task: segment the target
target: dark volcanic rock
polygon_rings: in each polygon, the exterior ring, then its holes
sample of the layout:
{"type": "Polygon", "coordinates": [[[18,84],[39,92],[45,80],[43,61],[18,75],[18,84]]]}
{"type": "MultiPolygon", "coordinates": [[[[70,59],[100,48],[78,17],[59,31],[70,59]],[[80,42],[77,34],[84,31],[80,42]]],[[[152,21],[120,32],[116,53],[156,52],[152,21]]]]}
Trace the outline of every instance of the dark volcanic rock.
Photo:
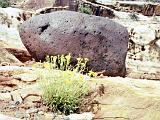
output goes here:
{"type": "Polygon", "coordinates": [[[127,29],[119,24],[112,21],[106,18],[98,17],[70,11],[58,11],[60,12],[55,12],[43,15],[36,16],[25,22],[21,25],[20,30],[20,35],[23,43],[26,47],[32,56],[37,60],[43,60],[46,54],[52,55],[65,54],[72,53],[70,54],[75,58],[80,56],[89,58],[90,62],[88,64],[89,68],[95,71],[103,71],[104,75],[119,76],[125,76],[125,61],[127,52],[128,40],[128,34],[127,29]]]}

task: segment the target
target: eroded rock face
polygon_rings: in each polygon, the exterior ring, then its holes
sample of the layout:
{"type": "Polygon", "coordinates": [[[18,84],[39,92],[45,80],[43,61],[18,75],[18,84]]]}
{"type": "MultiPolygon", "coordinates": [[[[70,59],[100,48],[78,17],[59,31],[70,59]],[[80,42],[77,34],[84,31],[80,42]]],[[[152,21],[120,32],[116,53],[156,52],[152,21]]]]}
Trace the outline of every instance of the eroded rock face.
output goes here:
{"type": "MultiPolygon", "coordinates": [[[[102,80],[97,80],[97,82],[93,81],[92,83],[97,84],[97,85],[101,86],[103,83],[103,93],[102,95],[98,95],[97,96],[96,100],[98,104],[96,109],[96,104],[95,105],[94,109],[96,113],[94,118],[100,120],[100,119],[105,120],[159,120],[160,116],[159,112],[160,106],[160,101],[159,103],[160,96],[159,92],[160,82],[158,81],[147,80],[137,79],[139,80],[128,78],[113,77],[109,77],[102,80]]],[[[99,93],[100,91],[100,86],[96,93],[100,94],[99,93]]],[[[95,88],[94,84],[93,87],[95,88]]]]}
{"type": "Polygon", "coordinates": [[[21,25],[20,30],[20,34],[22,41],[32,56],[37,60],[43,60],[47,54],[52,55],[58,55],[71,53],[74,58],[81,57],[85,58],[89,58],[90,61],[88,65],[92,70],[97,71],[105,71],[104,74],[107,75],[117,76],[118,75],[123,76],[125,73],[125,60],[127,51],[128,41],[128,33],[126,28],[108,19],[74,12],[68,11],[61,11],[37,16],[33,18],[21,25]]]}
{"type": "Polygon", "coordinates": [[[55,3],[51,0],[27,0],[23,1],[23,3],[21,5],[21,6],[23,9],[27,9],[28,11],[28,9],[32,10],[36,10],[44,7],[50,7],[55,3]]]}
{"type": "Polygon", "coordinates": [[[25,62],[32,59],[30,59],[31,57],[26,49],[23,44],[20,38],[18,30],[18,27],[22,22],[30,17],[28,12],[27,14],[27,12],[20,9],[14,8],[8,7],[10,8],[0,8],[0,52],[0,63],[4,62],[13,63],[25,62]]]}

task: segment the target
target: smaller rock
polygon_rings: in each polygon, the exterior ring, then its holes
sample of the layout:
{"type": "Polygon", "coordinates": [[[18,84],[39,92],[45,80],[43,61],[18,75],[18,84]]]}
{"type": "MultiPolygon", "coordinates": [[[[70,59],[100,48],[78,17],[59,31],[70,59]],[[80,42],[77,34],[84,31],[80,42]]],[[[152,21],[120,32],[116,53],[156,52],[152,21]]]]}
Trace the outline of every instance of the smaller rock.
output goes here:
{"type": "Polygon", "coordinates": [[[36,103],[41,101],[41,96],[30,95],[25,98],[24,99],[24,104],[29,107],[32,107],[36,105],[36,103]]]}
{"type": "Polygon", "coordinates": [[[42,90],[39,85],[40,84],[34,84],[32,85],[27,87],[20,90],[20,93],[23,99],[27,98],[27,97],[32,95],[33,97],[33,95],[36,96],[41,96],[42,94],[42,90]]]}
{"type": "Polygon", "coordinates": [[[160,49],[160,41],[159,39],[156,43],[156,44],[160,49]]]}
{"type": "Polygon", "coordinates": [[[36,108],[31,108],[27,110],[26,113],[29,114],[34,113],[38,113],[39,110],[36,108]]]}
{"type": "Polygon", "coordinates": [[[25,74],[14,75],[13,78],[24,81],[25,82],[33,82],[37,80],[38,79],[37,75],[28,73],[23,73],[25,74]]]}
{"type": "Polygon", "coordinates": [[[45,113],[44,115],[46,120],[53,120],[56,116],[52,113],[45,113]]]}
{"type": "Polygon", "coordinates": [[[39,111],[38,114],[40,115],[44,115],[44,112],[43,111],[39,111]]]}
{"type": "Polygon", "coordinates": [[[0,93],[0,100],[7,101],[11,101],[12,100],[11,95],[10,93],[0,93]]]}
{"type": "Polygon", "coordinates": [[[0,114],[0,120],[22,120],[20,119],[11,117],[5,116],[7,115],[0,114]]]}
{"type": "Polygon", "coordinates": [[[90,112],[84,112],[86,113],[78,114],[71,114],[63,118],[66,120],[92,120],[94,116],[94,114],[90,112]]]}
{"type": "Polygon", "coordinates": [[[18,90],[11,92],[11,94],[14,102],[15,100],[16,104],[21,104],[23,101],[21,96],[18,90]]]}

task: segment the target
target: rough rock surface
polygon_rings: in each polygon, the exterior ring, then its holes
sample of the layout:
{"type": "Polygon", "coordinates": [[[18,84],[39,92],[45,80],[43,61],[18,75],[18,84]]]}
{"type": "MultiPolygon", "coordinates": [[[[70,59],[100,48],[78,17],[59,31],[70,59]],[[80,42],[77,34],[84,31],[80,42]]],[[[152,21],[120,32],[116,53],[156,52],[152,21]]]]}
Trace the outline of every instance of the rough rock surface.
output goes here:
{"type": "Polygon", "coordinates": [[[54,0],[53,1],[51,0],[24,0],[26,1],[23,0],[22,4],[21,2],[21,7],[24,9],[28,10],[28,9],[32,10],[36,10],[44,7],[50,7],[54,4],[54,0]]]}
{"type": "MultiPolygon", "coordinates": [[[[19,118],[30,120],[34,119],[43,120],[63,120],[62,118],[69,120],[91,120],[93,116],[95,120],[159,120],[160,116],[159,112],[160,106],[160,81],[147,80],[141,79],[136,79],[117,77],[108,77],[94,78],[88,81],[90,86],[94,92],[89,97],[90,99],[86,102],[91,103],[91,106],[85,107],[85,110],[91,111],[93,113],[72,114],[68,116],[58,116],[52,112],[46,107],[41,104],[41,96],[43,92],[38,81],[36,81],[31,84],[24,83],[20,80],[19,82],[12,78],[9,80],[5,80],[0,77],[0,112],[1,112],[0,116],[0,120],[5,118],[3,114],[14,117],[19,118]],[[11,98],[12,95],[12,100],[11,98]]],[[[1,72],[12,71],[11,76],[15,74],[19,75],[20,74],[18,70],[23,71],[27,76],[28,73],[37,75],[37,71],[38,73],[40,69],[36,69],[27,67],[14,67],[2,66],[0,68],[1,72]]],[[[43,69],[41,73],[45,74],[47,70],[43,69]]],[[[52,73],[57,75],[57,69],[52,73]]],[[[13,120],[9,118],[5,120],[13,120]]]]}
{"type": "Polygon", "coordinates": [[[115,78],[108,77],[103,80],[101,79],[92,81],[93,84],[97,84],[101,86],[103,85],[103,89],[98,88],[97,93],[102,92],[102,94],[97,96],[95,100],[98,104],[97,107],[94,107],[94,111],[96,112],[95,119],[100,120],[159,120],[160,118],[160,110],[159,112],[160,106],[160,81],[155,81],[143,80],[137,79],[139,80],[134,79],[126,78],[115,77],[115,78]]]}
{"type": "Polygon", "coordinates": [[[131,17],[131,13],[121,12],[115,12],[115,16],[116,16],[114,20],[115,21],[127,27],[129,34],[130,32],[129,48],[127,53],[126,64],[127,71],[129,71],[130,77],[146,79],[152,79],[157,80],[159,79],[160,69],[160,23],[160,16],[158,16],[148,17],[138,13],[135,13],[135,16],[137,16],[137,20],[132,18],[134,18],[135,17],[131,17]],[[134,73],[135,71],[135,75],[134,73]]]}
{"type": "Polygon", "coordinates": [[[18,30],[18,26],[25,20],[23,19],[28,17],[24,14],[25,12],[23,10],[15,8],[0,8],[0,52],[0,63],[5,62],[12,63],[16,63],[21,61],[24,62],[32,59],[30,55],[24,46],[20,39],[20,38],[18,30]]]}
{"type": "Polygon", "coordinates": [[[22,120],[20,119],[11,117],[3,115],[4,114],[0,114],[0,119],[3,120],[22,120]]]}
{"type": "Polygon", "coordinates": [[[84,57],[89,58],[90,61],[88,65],[95,71],[103,71],[104,69],[104,74],[107,75],[116,76],[121,75],[119,76],[124,76],[125,72],[125,60],[127,52],[128,42],[128,33],[126,28],[108,19],[74,12],[68,11],[59,11],[61,12],[56,12],[43,15],[36,16],[25,22],[21,25],[20,30],[20,35],[23,43],[26,47],[32,56],[37,60],[43,60],[46,54],[52,55],[65,54],[71,53],[74,58],[80,57],[84,57]]]}

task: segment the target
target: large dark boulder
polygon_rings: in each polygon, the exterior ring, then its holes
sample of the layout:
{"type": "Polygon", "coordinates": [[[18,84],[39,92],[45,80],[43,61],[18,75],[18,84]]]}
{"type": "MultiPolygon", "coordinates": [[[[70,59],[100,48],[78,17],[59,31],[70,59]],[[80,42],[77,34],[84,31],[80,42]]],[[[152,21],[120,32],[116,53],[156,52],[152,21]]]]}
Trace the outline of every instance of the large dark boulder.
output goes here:
{"type": "Polygon", "coordinates": [[[52,55],[65,54],[71,53],[74,58],[81,56],[89,58],[90,62],[88,64],[90,68],[95,71],[103,71],[104,75],[119,76],[125,76],[125,61],[127,52],[128,42],[128,33],[126,28],[121,25],[110,20],[106,18],[98,17],[75,12],[67,11],[58,11],[60,12],[55,12],[34,17],[23,23],[20,27],[20,35],[23,43],[26,47],[32,56],[37,60],[43,60],[46,54],[52,55]]]}

